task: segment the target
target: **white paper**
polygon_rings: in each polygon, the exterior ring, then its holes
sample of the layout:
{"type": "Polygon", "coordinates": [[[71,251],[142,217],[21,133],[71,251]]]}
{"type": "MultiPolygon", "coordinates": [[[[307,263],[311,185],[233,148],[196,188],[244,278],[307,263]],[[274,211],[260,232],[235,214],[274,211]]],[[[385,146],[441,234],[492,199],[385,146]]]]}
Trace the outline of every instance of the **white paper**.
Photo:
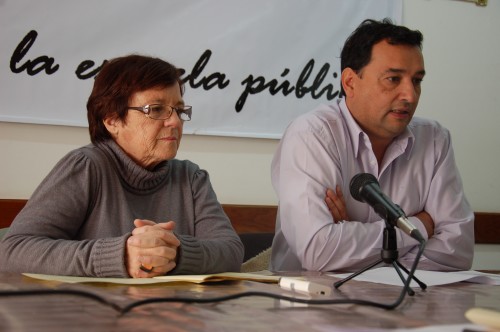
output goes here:
{"type": "MultiPolygon", "coordinates": [[[[500,285],[500,275],[484,273],[471,270],[467,271],[447,272],[416,270],[414,274],[416,278],[423,282],[428,286],[432,286],[448,284],[459,282],[468,282],[492,285],[500,285]]],[[[398,285],[402,287],[403,283],[394,267],[381,267],[366,271],[354,278],[354,280],[371,282],[392,285],[398,285]]],[[[344,273],[342,274],[328,274],[328,275],[340,278],[344,278],[352,274],[350,273],[344,273]]],[[[419,287],[415,281],[411,281],[410,287],[419,287]]],[[[403,270],[403,276],[407,276],[403,270]]]]}
{"type": "MultiPolygon", "coordinates": [[[[399,328],[389,330],[392,332],[456,332],[472,331],[477,332],[491,332],[484,327],[474,324],[450,324],[448,325],[434,325],[422,327],[414,328],[399,328]]],[[[321,326],[323,325],[314,325],[313,327],[315,331],[334,332],[378,332],[387,331],[387,329],[372,328],[352,327],[333,327],[329,325],[321,326]]]]}
{"type": "Polygon", "coordinates": [[[229,273],[223,273],[204,275],[182,275],[162,276],[151,278],[97,278],[87,277],[65,276],[27,273],[23,273],[24,276],[41,280],[62,282],[69,283],[109,283],[135,285],[175,282],[199,283],[208,282],[214,282],[228,280],[247,280],[264,282],[277,283],[280,277],[278,276],[265,275],[250,273],[229,273]]]}

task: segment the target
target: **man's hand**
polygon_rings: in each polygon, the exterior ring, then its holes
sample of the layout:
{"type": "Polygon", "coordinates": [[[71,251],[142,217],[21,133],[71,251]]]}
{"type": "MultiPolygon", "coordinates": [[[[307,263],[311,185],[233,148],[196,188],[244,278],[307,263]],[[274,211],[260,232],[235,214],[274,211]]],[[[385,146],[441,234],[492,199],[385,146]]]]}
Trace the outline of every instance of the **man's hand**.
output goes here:
{"type": "MultiPolygon", "coordinates": [[[[337,184],[335,193],[332,189],[327,189],[326,194],[325,201],[332,215],[334,223],[338,223],[340,221],[350,221],[349,217],[347,214],[346,206],[343,194],[340,187],[337,184]]],[[[425,211],[422,211],[413,216],[419,218],[425,227],[429,239],[434,235],[434,222],[431,216],[425,211]]]]}
{"type": "Polygon", "coordinates": [[[346,206],[343,194],[341,188],[337,184],[335,193],[332,189],[327,188],[326,194],[325,201],[332,215],[334,223],[337,223],[341,221],[346,221],[350,220],[347,214],[346,206]]]}
{"type": "Polygon", "coordinates": [[[425,211],[422,211],[413,216],[419,218],[425,227],[426,230],[428,235],[428,238],[431,238],[434,234],[434,229],[435,227],[434,222],[431,216],[425,211]]]}
{"type": "Polygon", "coordinates": [[[127,241],[126,263],[129,275],[135,278],[143,278],[164,275],[176,267],[177,252],[180,242],[173,233],[175,226],[175,222],[171,221],[162,223],[156,223],[152,221],[140,219],[135,219],[134,224],[136,227],[127,241]],[[147,273],[148,268],[151,271],[147,273]]]}

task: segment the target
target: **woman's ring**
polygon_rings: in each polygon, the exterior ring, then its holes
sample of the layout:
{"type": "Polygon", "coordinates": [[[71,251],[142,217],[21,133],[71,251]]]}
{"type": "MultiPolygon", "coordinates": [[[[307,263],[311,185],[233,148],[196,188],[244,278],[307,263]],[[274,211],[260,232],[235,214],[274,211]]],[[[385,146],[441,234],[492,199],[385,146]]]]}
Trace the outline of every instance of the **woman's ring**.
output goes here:
{"type": "Polygon", "coordinates": [[[154,267],[150,266],[152,267],[148,268],[141,264],[140,266],[140,270],[141,270],[147,273],[151,273],[153,271],[154,267]]]}

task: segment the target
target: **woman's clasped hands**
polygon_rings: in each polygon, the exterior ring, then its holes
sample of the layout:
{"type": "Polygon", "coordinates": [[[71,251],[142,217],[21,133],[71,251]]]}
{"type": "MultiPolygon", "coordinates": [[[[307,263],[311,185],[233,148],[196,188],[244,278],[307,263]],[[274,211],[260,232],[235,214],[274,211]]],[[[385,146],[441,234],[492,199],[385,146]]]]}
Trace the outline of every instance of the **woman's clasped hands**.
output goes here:
{"type": "Polygon", "coordinates": [[[166,274],[176,267],[178,247],[180,246],[180,242],[173,232],[175,225],[174,221],[158,223],[149,220],[141,219],[137,219],[133,221],[136,227],[127,241],[127,247],[126,260],[128,273],[131,277],[138,278],[145,278],[158,276],[166,274]]]}

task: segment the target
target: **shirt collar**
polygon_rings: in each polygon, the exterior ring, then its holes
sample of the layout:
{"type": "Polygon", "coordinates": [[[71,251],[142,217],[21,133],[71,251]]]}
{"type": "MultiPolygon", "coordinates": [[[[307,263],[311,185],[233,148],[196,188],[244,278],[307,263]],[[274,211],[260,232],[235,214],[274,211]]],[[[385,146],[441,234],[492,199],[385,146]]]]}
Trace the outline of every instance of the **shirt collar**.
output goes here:
{"type": "MultiPolygon", "coordinates": [[[[360,150],[360,145],[363,144],[365,148],[372,149],[370,140],[367,134],[363,131],[350,112],[346,104],[345,97],[344,97],[337,100],[339,108],[347,126],[347,128],[352,144],[354,150],[353,152],[357,159],[360,150]]],[[[397,145],[401,147],[401,149],[405,151],[407,155],[406,158],[409,159],[413,148],[414,144],[415,137],[411,129],[411,121],[409,126],[408,125],[403,133],[394,139],[391,145],[397,145]]]]}

